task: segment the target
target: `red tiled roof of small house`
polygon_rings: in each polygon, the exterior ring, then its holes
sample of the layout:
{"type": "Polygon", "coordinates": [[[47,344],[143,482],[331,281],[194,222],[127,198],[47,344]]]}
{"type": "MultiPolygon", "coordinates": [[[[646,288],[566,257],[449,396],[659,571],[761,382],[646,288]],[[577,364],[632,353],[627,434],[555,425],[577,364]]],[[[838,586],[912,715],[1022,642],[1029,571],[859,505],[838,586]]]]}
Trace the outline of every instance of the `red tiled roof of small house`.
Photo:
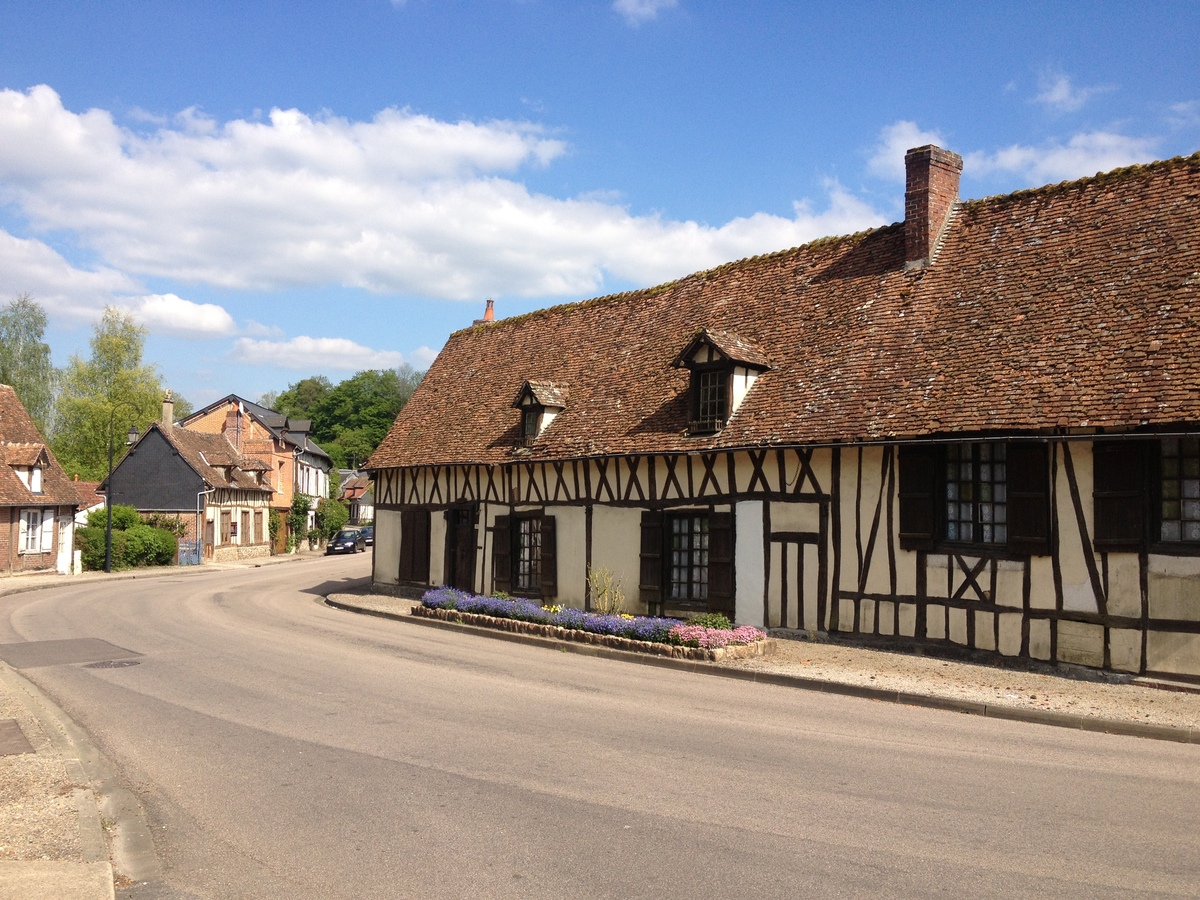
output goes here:
{"type": "Polygon", "coordinates": [[[48,447],[11,386],[0,385],[0,484],[0,506],[78,506],[76,490],[48,447]],[[33,492],[21,479],[14,468],[38,465],[42,466],[40,494],[33,492]]]}

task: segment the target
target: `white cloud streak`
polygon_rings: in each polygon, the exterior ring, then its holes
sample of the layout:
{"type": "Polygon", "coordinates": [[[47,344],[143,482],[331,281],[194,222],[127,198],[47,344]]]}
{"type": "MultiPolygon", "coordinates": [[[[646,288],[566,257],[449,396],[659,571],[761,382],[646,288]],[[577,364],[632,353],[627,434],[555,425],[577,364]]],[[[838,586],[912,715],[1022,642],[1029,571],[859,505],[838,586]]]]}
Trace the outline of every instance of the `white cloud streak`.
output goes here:
{"type": "Polygon", "coordinates": [[[815,212],[807,203],[796,204],[794,218],[757,214],[716,227],[630,214],[625,208],[598,198],[559,199],[531,192],[513,176],[524,168],[547,166],[568,150],[536,125],[521,122],[447,123],[391,108],[363,123],[274,109],[266,121],[236,120],[221,124],[189,109],[147,133],[123,129],[107,111],[70,112],[51,88],[41,85],[26,92],[0,91],[0,199],[17,205],[36,229],[71,231],[114,270],[243,290],[335,285],[448,299],[477,299],[491,295],[537,297],[590,293],[602,287],[607,274],[638,283],[653,283],[735,258],[796,245],[836,230],[860,230],[886,218],[831,184],[827,211],[815,212]]]}
{"type": "Polygon", "coordinates": [[[1120,167],[1155,160],[1157,141],[1151,138],[1138,138],[1110,132],[1097,131],[1075,135],[1063,142],[1050,142],[1037,146],[1013,145],[991,153],[977,152],[964,155],[964,168],[973,175],[984,176],[996,173],[1014,173],[1026,176],[1033,185],[1079,178],[1120,167]]]}
{"type": "Polygon", "coordinates": [[[638,26],[657,17],[660,11],[676,7],[678,0],[614,0],[613,9],[626,20],[629,25],[638,26]]]}
{"type": "Polygon", "coordinates": [[[1076,87],[1068,76],[1060,72],[1046,71],[1039,76],[1039,91],[1033,100],[1053,113],[1064,114],[1078,111],[1094,96],[1114,89],[1108,86],[1076,87]]]}
{"type": "Polygon", "coordinates": [[[396,368],[405,361],[400,352],[374,350],[343,338],[318,338],[299,336],[286,341],[275,341],[240,338],[234,344],[230,357],[237,362],[259,365],[271,365],[285,369],[312,371],[332,370],[355,371],[396,368]]]}

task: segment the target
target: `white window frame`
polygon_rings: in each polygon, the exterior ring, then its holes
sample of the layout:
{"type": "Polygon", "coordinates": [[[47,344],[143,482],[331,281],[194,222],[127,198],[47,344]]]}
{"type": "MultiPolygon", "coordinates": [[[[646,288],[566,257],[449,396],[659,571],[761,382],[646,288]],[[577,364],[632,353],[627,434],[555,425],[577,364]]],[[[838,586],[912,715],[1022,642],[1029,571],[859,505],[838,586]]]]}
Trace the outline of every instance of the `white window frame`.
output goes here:
{"type": "Polygon", "coordinates": [[[53,546],[54,516],[52,510],[38,509],[23,509],[20,514],[20,521],[18,550],[19,554],[39,554],[52,552],[53,546]]]}

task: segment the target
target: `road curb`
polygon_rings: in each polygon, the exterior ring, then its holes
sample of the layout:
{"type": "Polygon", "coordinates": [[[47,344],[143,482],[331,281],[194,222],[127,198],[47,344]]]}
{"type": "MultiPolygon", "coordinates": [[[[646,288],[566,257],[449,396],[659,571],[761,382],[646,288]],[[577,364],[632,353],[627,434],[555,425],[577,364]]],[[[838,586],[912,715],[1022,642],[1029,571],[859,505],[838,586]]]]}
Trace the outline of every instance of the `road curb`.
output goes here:
{"type": "Polygon", "coordinates": [[[729,669],[707,661],[673,659],[594,645],[563,641],[553,638],[501,631],[463,623],[424,618],[361,606],[329,596],[322,601],[332,608],[417,625],[469,633],[488,638],[589,656],[619,660],[636,664],[674,669],[732,679],[959,713],[1077,730],[1200,745],[1200,729],[1154,725],[1090,717],[1056,711],[1027,709],[889,689],[849,684],[804,676],[740,669],[729,669]]]}

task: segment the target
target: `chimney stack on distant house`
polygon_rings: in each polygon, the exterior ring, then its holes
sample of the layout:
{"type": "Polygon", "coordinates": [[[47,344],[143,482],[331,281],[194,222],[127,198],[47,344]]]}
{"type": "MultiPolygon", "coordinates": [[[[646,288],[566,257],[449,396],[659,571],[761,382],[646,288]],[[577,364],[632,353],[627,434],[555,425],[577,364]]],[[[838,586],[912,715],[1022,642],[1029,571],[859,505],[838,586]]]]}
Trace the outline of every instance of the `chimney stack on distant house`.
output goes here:
{"type": "Polygon", "coordinates": [[[161,424],[166,428],[171,428],[174,423],[174,405],[172,392],[168,390],[163,397],[161,424]]]}
{"type": "Polygon", "coordinates": [[[241,416],[239,407],[230,407],[227,411],[224,432],[227,439],[240,453],[241,450],[241,416]]]}
{"type": "Polygon", "coordinates": [[[476,325],[485,324],[493,322],[495,317],[494,308],[494,300],[489,298],[486,303],[486,308],[483,318],[474,320],[473,324],[476,325]]]}
{"type": "Polygon", "coordinates": [[[908,151],[905,156],[906,176],[905,213],[906,270],[926,266],[933,255],[958,195],[959,183],[963,165],[962,156],[933,145],[926,145],[908,151]]]}

